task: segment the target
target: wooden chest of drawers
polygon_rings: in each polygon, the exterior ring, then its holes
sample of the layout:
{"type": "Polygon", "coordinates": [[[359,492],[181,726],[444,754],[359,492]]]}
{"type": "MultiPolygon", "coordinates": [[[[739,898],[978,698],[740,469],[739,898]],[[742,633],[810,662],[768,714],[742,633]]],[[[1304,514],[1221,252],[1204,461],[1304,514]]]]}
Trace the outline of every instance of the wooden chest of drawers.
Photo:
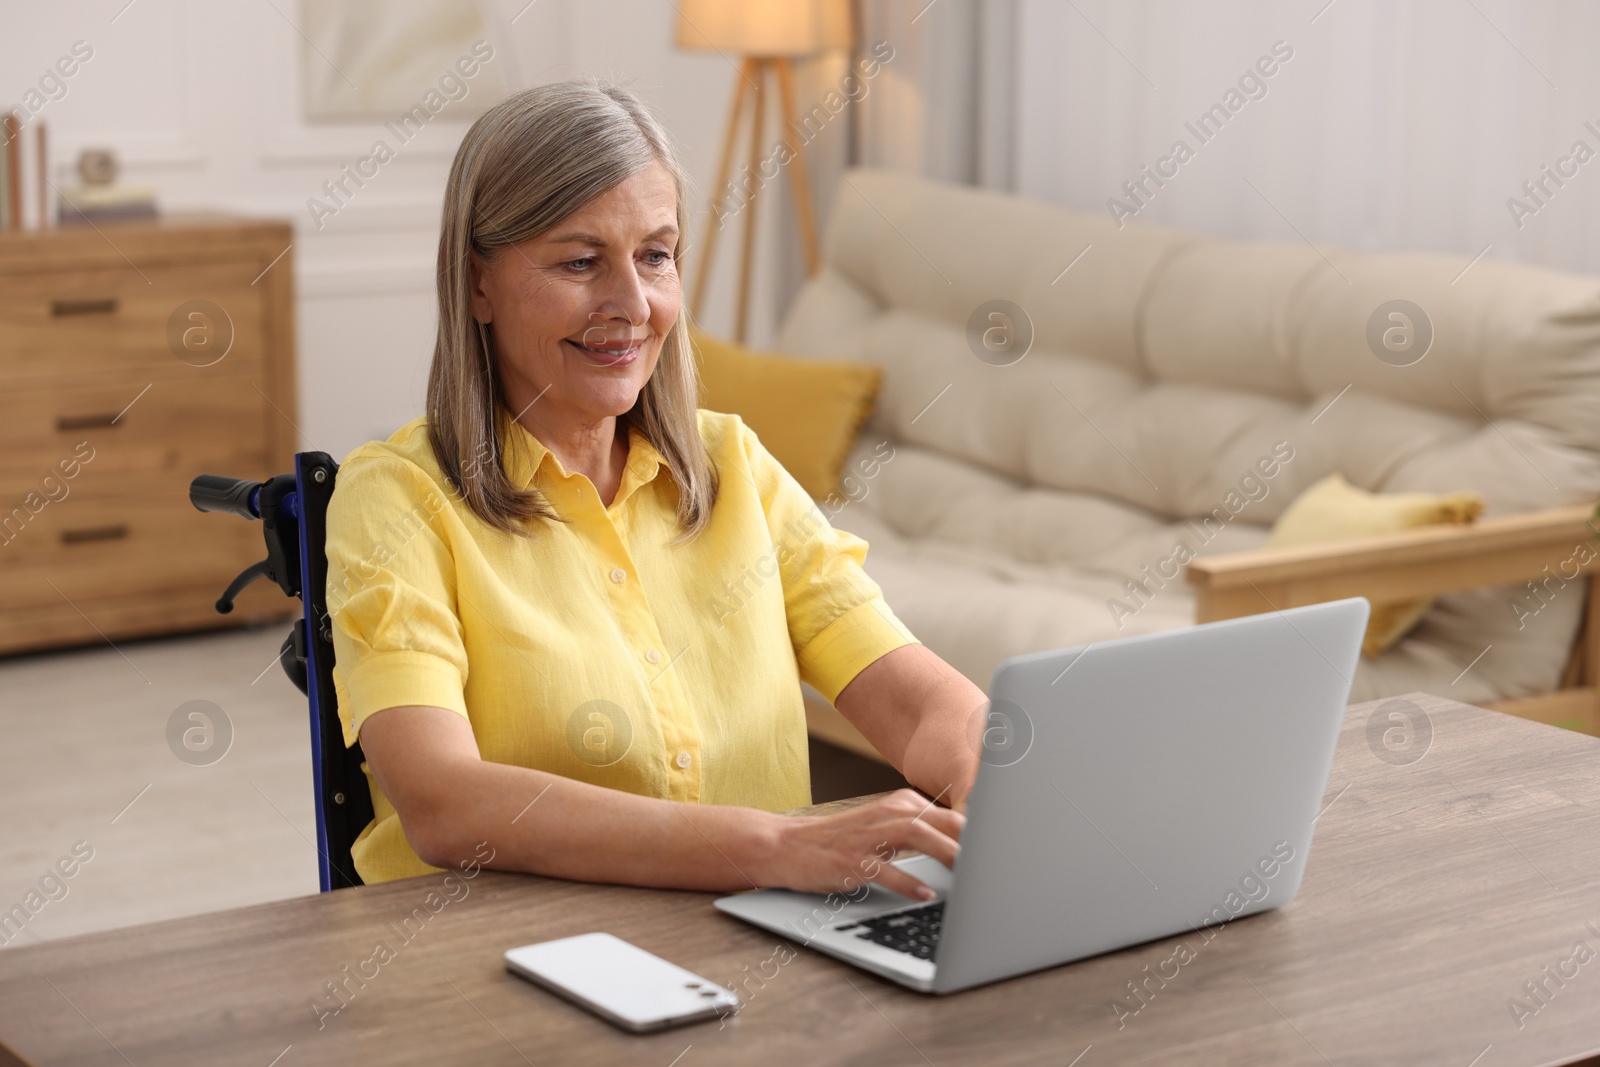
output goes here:
{"type": "Polygon", "coordinates": [[[241,597],[232,616],[216,615],[213,603],[236,572],[265,555],[260,523],[196,511],[187,498],[188,482],[199,473],[214,473],[261,479],[291,469],[296,445],[291,227],[282,223],[209,216],[174,216],[156,221],[0,234],[0,652],[105,641],[286,616],[297,606],[271,584],[260,581],[241,597]]]}

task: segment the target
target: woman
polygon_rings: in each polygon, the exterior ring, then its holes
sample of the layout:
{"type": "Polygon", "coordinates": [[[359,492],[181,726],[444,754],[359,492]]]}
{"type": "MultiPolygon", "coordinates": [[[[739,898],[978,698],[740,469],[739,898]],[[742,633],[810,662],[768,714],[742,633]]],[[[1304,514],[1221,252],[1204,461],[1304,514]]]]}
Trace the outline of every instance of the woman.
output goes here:
{"type": "Polygon", "coordinates": [[[916,849],[952,864],[978,759],[967,729],[985,703],[981,690],[914,640],[861,568],[866,542],[831,528],[812,500],[736,416],[696,409],[696,375],[679,294],[687,183],[662,128],[627,89],[573,81],[518,92],[473,123],[449,173],[438,260],[439,327],[424,417],[346,457],[328,515],[329,594],[338,702],[348,745],[360,736],[377,816],[353,848],[358,874],[371,883],[474,862],[572,879],[714,891],[777,885],[827,893],[874,881],[906,895],[928,896],[922,883],[882,861],[892,848],[916,849]],[[841,814],[796,818],[774,813],[811,802],[801,678],[816,686],[915,785],[950,809],[905,789],[841,814]]]}

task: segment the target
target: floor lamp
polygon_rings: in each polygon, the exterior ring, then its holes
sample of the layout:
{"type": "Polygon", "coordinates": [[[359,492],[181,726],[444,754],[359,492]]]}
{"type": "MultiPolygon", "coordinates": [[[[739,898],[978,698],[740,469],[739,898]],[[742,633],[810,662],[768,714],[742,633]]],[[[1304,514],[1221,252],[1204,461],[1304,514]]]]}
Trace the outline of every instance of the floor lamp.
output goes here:
{"type": "Polygon", "coordinates": [[[725,56],[739,56],[734,95],[713,190],[708,227],[690,300],[692,316],[698,321],[703,307],[719,225],[728,192],[733,155],[747,99],[751,101],[748,170],[752,178],[748,197],[739,210],[745,212],[734,337],[742,343],[746,340],[750,283],[763,146],[762,137],[769,79],[776,81],[780,105],[780,120],[793,171],[794,201],[809,276],[818,267],[818,243],[802,149],[795,126],[791,59],[834,48],[849,49],[853,44],[850,0],[679,0],[676,43],[680,48],[717,51],[725,56]]]}

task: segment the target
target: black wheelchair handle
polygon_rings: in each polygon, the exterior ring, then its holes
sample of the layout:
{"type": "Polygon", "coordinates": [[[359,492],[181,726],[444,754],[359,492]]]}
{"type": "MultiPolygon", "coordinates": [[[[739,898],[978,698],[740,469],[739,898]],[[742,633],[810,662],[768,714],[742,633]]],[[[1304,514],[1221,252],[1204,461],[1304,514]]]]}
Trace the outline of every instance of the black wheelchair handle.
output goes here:
{"type": "Polygon", "coordinates": [[[224,512],[234,514],[246,519],[256,519],[260,517],[258,509],[258,493],[265,483],[246,479],[238,479],[219,475],[201,474],[191,482],[189,493],[190,500],[198,510],[209,512],[224,512]]]}

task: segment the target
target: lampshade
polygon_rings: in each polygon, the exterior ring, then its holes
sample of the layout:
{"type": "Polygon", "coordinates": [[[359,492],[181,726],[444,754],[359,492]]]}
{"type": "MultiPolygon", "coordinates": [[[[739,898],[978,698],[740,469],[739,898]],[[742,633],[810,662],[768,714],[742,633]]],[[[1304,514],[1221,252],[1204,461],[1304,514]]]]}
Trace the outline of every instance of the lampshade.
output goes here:
{"type": "Polygon", "coordinates": [[[853,40],[849,0],[677,0],[679,14],[675,42],[680,48],[724,51],[750,56],[800,56],[834,48],[851,48],[853,40]]]}

